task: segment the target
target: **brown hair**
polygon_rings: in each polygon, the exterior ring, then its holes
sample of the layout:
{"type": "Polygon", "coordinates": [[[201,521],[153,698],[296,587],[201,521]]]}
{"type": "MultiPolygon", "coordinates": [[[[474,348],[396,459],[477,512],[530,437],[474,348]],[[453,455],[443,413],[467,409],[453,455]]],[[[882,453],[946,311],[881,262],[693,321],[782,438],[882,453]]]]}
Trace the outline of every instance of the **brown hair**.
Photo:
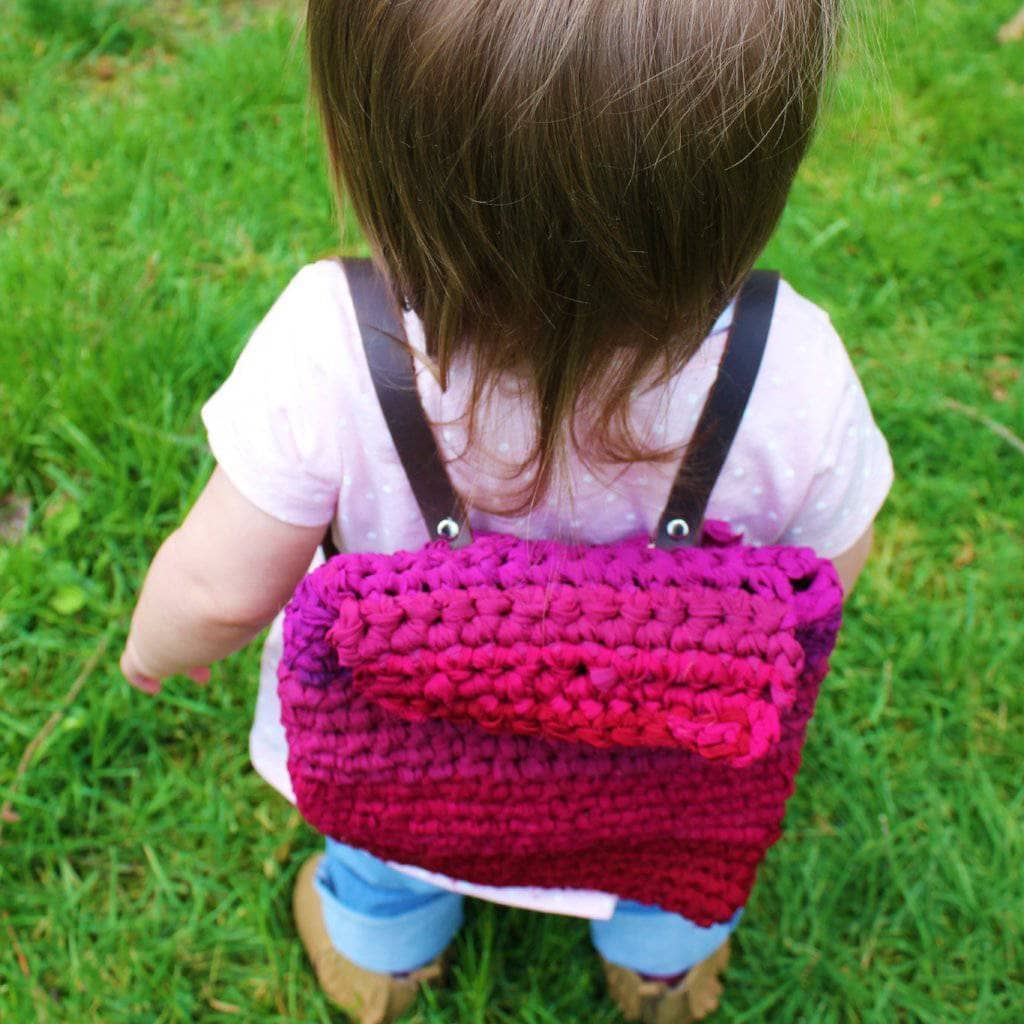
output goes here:
{"type": "Polygon", "coordinates": [[[675,458],[669,449],[646,449],[630,429],[629,404],[641,384],[664,382],[689,360],[752,266],[778,222],[795,172],[808,145],[837,30],[839,0],[309,0],[307,19],[313,92],[320,108],[336,189],[349,200],[375,254],[399,294],[418,311],[444,387],[454,356],[471,358],[470,444],[477,405],[501,372],[515,371],[536,404],[537,442],[527,465],[536,467],[509,514],[517,514],[544,495],[565,440],[594,459],[617,463],[675,458]]]}

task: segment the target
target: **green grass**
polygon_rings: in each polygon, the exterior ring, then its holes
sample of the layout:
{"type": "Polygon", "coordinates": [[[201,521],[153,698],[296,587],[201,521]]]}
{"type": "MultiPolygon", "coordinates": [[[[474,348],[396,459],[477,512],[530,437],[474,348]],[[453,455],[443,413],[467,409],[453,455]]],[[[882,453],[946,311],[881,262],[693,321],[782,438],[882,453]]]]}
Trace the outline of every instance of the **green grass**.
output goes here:
{"type": "MultiPolygon", "coordinates": [[[[210,469],[196,410],[228,370],[249,331],[297,267],[337,246],[316,131],[305,97],[301,48],[293,45],[296,4],[19,0],[6,8],[0,50],[0,490],[32,498],[28,536],[0,549],[0,799],[10,796],[19,820],[2,823],[0,866],[0,1018],[7,1022],[325,1021],[331,1018],[295,939],[287,905],[294,871],[318,839],[249,769],[246,742],[257,664],[253,649],[219,666],[207,691],[176,681],[154,702],[120,681],[115,658],[140,575],[158,540],[180,517],[210,469]],[[18,759],[106,637],[107,652],[17,782],[18,759]]],[[[1024,623],[1024,456],[980,422],[943,403],[950,398],[1024,435],[1021,292],[1024,275],[1024,44],[998,47],[993,36],[1020,0],[892,2],[882,25],[853,48],[828,117],[767,259],[831,313],[848,343],[894,454],[899,481],[880,521],[876,554],[850,608],[848,625],[808,741],[805,767],[783,840],[770,854],[740,931],[721,1021],[1017,1023],[1024,1007],[1024,793],[1024,623]]],[[[422,1000],[412,1019],[428,1022],[614,1022],[582,923],[475,905],[455,952],[453,985],[422,1000]]]]}

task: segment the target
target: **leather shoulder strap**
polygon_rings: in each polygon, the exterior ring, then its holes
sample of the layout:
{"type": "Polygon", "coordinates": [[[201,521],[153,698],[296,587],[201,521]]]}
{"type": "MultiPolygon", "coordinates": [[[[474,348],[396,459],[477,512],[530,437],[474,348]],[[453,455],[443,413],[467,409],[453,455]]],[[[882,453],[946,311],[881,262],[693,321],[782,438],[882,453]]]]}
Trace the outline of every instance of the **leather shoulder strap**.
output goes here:
{"type": "MultiPolygon", "coordinates": [[[[369,260],[344,260],[343,264],[351,293],[373,383],[395,446],[431,536],[447,537],[456,548],[472,540],[465,505],[452,486],[417,394],[413,356],[406,338],[398,305],[383,277],[369,260]]],[[[734,440],[758,374],[772,318],[780,275],[770,271],[754,271],[740,291],[721,364],[658,525],[654,545],[667,549],[698,544],[707,503],[734,440]]]]}
{"type": "Polygon", "coordinates": [[[709,497],[726,459],[742,419],[760,367],[772,319],[779,281],[778,272],[754,270],[740,291],[717,377],[711,389],[671,490],[667,504],[658,524],[654,545],[668,550],[699,543],[702,525],[709,497]]]}
{"type": "Polygon", "coordinates": [[[343,265],[353,301],[370,372],[383,414],[405,472],[425,520],[430,538],[445,537],[457,548],[472,540],[464,504],[452,486],[431,429],[426,419],[416,388],[414,358],[406,338],[399,307],[384,278],[370,260],[343,260],[343,265]]]}

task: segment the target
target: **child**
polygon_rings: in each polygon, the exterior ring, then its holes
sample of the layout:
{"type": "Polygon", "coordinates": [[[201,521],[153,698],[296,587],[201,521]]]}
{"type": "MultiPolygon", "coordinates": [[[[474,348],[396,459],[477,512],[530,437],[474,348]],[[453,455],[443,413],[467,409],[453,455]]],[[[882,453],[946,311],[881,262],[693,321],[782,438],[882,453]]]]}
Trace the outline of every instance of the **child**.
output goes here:
{"type": "MultiPolygon", "coordinates": [[[[736,293],[776,225],[811,133],[837,26],[836,0],[310,0],[307,19],[313,77],[336,186],[351,202],[380,265],[405,303],[405,329],[418,356],[417,389],[474,529],[605,543],[653,528],[717,368],[736,293]]],[[[299,272],[254,334],[231,375],[202,412],[218,467],[181,527],[165,541],[149,570],[121,663],[126,679],[149,694],[176,672],[205,682],[210,664],[251,641],[272,619],[250,747],[256,770],[292,800],[276,687],[281,609],[312,561],[328,524],[343,551],[416,549],[428,538],[375,397],[343,268],[323,261],[299,272]]],[[[328,839],[326,852],[300,870],[294,899],[298,928],[326,993],[365,1024],[390,1020],[412,1003],[418,984],[438,976],[441,955],[460,925],[462,894],[589,917],[614,998],[630,1018],[666,1022],[700,1019],[716,1007],[732,922],[704,929],[675,914],[596,893],[489,890],[398,866],[328,839]]],[[[708,517],[727,520],[752,543],[806,544],[834,561],[849,592],[869,552],[872,522],[892,482],[890,457],[847,356],[825,314],[784,284],[779,292],[764,360],[740,430],[710,499],[708,517]]]]}

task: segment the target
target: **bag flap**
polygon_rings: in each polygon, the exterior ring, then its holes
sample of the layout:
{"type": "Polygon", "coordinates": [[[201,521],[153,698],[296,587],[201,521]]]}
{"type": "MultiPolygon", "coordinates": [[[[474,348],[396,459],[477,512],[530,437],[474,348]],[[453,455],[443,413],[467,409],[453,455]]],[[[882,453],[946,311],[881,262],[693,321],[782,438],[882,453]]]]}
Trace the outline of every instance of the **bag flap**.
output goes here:
{"type": "Polygon", "coordinates": [[[781,738],[781,716],[794,705],[807,662],[800,632],[818,627],[829,650],[838,627],[841,592],[832,566],[806,549],[725,546],[668,552],[648,548],[644,537],[609,545],[579,547],[486,534],[458,553],[440,542],[415,553],[341,555],[315,573],[317,599],[330,609],[327,639],[358,692],[406,720],[447,719],[497,733],[532,735],[602,747],[680,748],[740,767],[764,757],[781,738]]]}

